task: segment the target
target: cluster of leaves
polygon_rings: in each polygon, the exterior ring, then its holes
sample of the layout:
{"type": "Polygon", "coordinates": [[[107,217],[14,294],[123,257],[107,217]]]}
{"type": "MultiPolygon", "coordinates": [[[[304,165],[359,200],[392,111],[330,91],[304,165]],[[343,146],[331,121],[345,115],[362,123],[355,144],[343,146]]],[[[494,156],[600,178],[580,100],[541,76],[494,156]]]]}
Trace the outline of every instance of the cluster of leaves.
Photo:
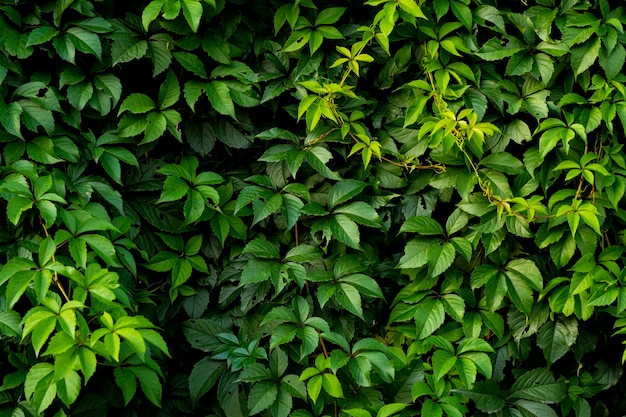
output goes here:
{"type": "Polygon", "coordinates": [[[1,0],[0,7],[0,205],[6,214],[0,221],[0,416],[206,415],[211,416],[495,416],[588,417],[625,414],[622,342],[626,333],[625,205],[626,163],[622,150],[626,133],[626,8],[609,0],[431,0],[370,0],[363,2],[316,0],[155,0],[135,3],[110,0],[1,0]]]}

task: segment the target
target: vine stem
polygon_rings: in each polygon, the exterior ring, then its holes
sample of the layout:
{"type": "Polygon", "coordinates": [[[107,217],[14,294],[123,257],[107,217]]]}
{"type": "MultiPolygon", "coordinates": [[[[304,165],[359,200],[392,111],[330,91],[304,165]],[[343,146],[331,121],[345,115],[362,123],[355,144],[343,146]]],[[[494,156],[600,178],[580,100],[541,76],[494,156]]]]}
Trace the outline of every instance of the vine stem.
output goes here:
{"type": "MultiPolygon", "coordinates": [[[[352,72],[352,69],[349,64],[348,67],[344,73],[342,78],[339,84],[340,87],[342,87],[346,81],[348,77],[352,72]]],[[[369,41],[365,43],[364,43],[356,54],[352,58],[359,56],[363,51],[365,48],[369,43],[369,41]]]]}
{"type": "MultiPolygon", "coordinates": [[[[70,299],[64,287],[60,281],[58,276],[58,272],[54,270],[54,281],[57,286],[62,294],[66,302],[70,302],[70,299]]],[[[40,216],[40,223],[44,231],[45,236],[49,238],[49,234],[44,222],[42,218],[40,216]]],[[[52,261],[56,263],[56,259],[54,253],[52,256],[52,261]]]]}
{"type": "Polygon", "coordinates": [[[329,358],[329,354],[327,349],[325,345],[324,339],[321,336],[321,334],[319,334],[320,345],[321,345],[324,355],[326,359],[329,358]]]}

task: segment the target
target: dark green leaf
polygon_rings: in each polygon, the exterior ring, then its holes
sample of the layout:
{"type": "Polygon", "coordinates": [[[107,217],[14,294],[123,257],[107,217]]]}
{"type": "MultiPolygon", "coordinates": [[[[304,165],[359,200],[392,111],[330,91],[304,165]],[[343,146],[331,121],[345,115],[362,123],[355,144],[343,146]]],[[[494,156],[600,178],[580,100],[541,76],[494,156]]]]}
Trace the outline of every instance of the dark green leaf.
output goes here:
{"type": "Polygon", "coordinates": [[[214,386],[225,368],[225,362],[212,360],[207,357],[202,359],[195,364],[189,376],[189,389],[192,401],[195,403],[214,386]]]}

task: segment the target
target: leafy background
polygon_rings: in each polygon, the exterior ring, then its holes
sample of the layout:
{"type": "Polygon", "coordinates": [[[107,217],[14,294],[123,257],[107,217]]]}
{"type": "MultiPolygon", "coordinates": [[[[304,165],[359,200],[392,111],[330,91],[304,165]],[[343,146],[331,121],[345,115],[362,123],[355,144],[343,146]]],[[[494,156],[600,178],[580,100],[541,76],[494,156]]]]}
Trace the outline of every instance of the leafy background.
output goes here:
{"type": "Polygon", "coordinates": [[[626,123],[624,6],[607,0],[432,0],[325,1],[163,0],[124,2],[110,0],[2,1],[0,7],[0,134],[1,148],[0,215],[0,416],[104,416],[109,415],[304,416],[618,416],[626,414],[623,371],[626,298],[624,255],[626,163],[622,150],[626,123]]]}

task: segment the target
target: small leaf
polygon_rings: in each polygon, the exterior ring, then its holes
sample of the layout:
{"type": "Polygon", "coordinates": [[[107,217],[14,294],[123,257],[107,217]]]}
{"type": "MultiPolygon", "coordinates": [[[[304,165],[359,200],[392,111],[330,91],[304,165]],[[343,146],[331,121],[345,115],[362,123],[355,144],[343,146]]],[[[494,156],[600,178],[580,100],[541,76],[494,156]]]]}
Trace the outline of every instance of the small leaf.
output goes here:
{"type": "Polygon", "coordinates": [[[344,7],[334,7],[332,8],[327,8],[320,12],[315,21],[314,26],[327,25],[331,25],[336,23],[347,9],[344,7]]]}
{"type": "Polygon", "coordinates": [[[187,52],[175,52],[171,54],[184,68],[196,75],[202,78],[207,78],[206,70],[204,65],[197,55],[187,52]]]}
{"type": "Polygon", "coordinates": [[[338,205],[347,201],[360,194],[367,184],[363,182],[354,180],[344,180],[336,183],[331,189],[328,194],[328,205],[329,209],[331,209],[338,205]]]}
{"type": "Polygon", "coordinates": [[[120,108],[118,115],[126,111],[135,114],[140,114],[145,113],[156,108],[156,105],[152,99],[145,95],[140,93],[133,93],[125,99],[120,108]]]}
{"type": "Polygon", "coordinates": [[[159,91],[158,104],[160,110],[162,110],[172,106],[178,101],[180,94],[180,86],[177,77],[171,70],[167,75],[166,79],[162,85],[159,91]]]}
{"type": "Polygon", "coordinates": [[[444,235],[444,229],[437,221],[430,217],[426,216],[414,216],[409,219],[403,223],[400,229],[400,233],[407,232],[414,232],[423,235],[444,235]]]}
{"type": "Polygon", "coordinates": [[[161,11],[167,0],[153,0],[144,8],[142,14],[141,18],[143,27],[146,32],[148,31],[150,23],[155,20],[161,11]]]}

